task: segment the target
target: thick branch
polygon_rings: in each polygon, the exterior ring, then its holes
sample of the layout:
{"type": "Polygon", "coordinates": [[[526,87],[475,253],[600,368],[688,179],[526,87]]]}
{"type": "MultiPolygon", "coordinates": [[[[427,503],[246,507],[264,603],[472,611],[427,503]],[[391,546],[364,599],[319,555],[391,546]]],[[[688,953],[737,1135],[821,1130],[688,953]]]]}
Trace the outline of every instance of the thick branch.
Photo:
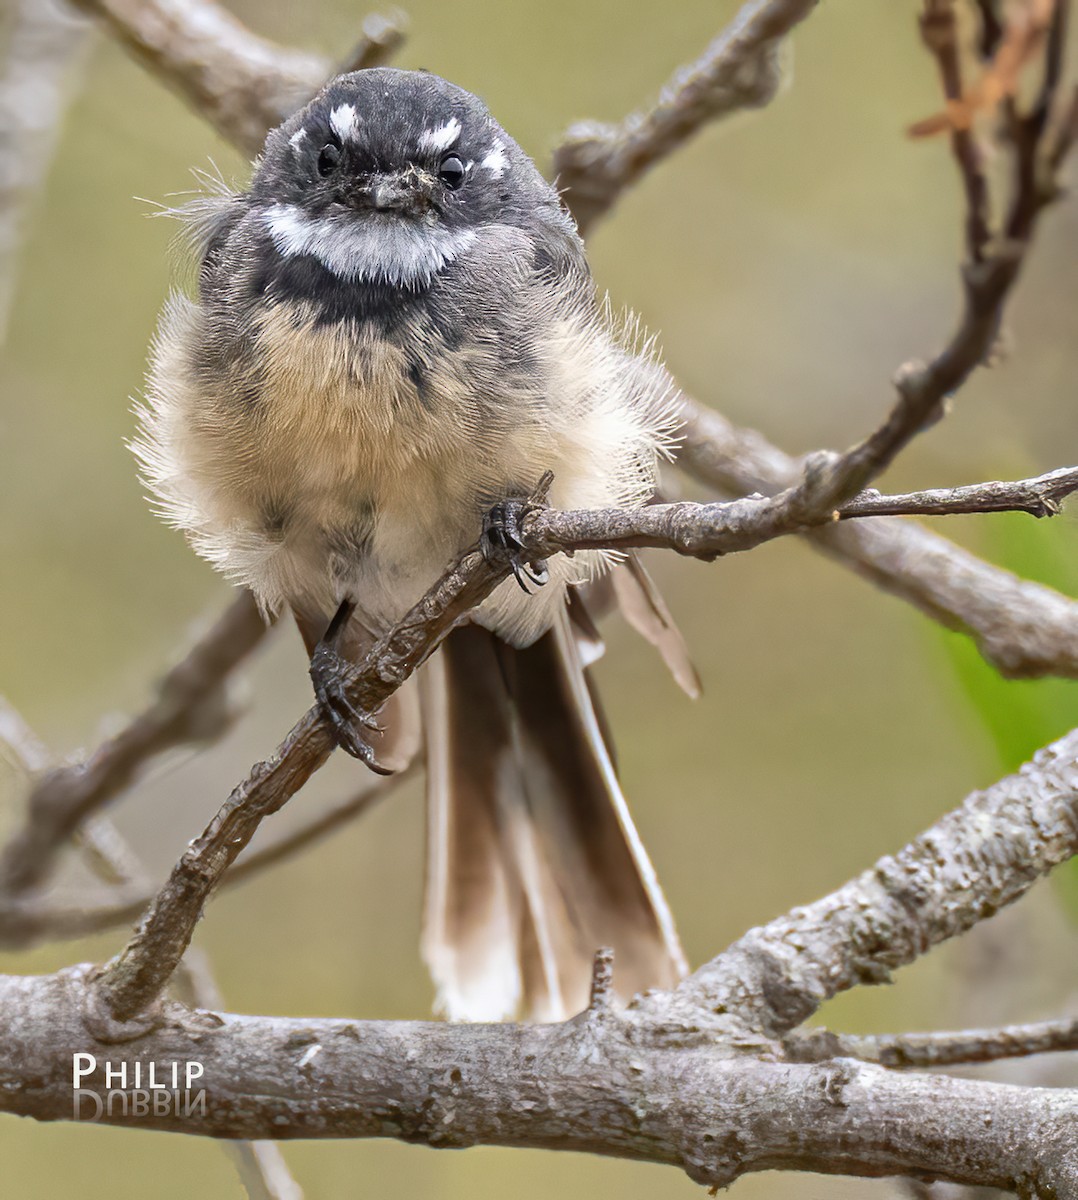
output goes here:
{"type": "Polygon", "coordinates": [[[554,155],[553,170],[565,201],[582,232],[610,209],[622,192],[650,168],[681,146],[707,123],[745,109],[763,107],[773,99],[782,84],[783,73],[780,58],[782,40],[815,8],[816,0],[755,0],[744,5],[729,28],[715,39],[698,61],[679,69],[663,89],[653,109],[631,115],[615,126],[584,121],[568,130],[554,155]]]}
{"type": "Polygon", "coordinates": [[[1078,852],[1078,729],[1037,754],[1019,773],[975,794],[896,855],[880,859],[875,866],[828,897],[750,932],[679,987],[687,1016],[708,1008],[719,1028],[740,1030],[743,1037],[780,1038],[806,1020],[823,1001],[855,985],[888,981],[891,971],[916,959],[933,946],[963,932],[1028,891],[1036,879],[1078,852]]]}
{"type": "Polygon", "coordinates": [[[90,1043],[83,1018],[89,999],[85,972],[77,969],[48,977],[0,977],[0,1110],[41,1119],[71,1119],[73,1053],[94,1053],[97,1063],[77,1101],[84,1119],[105,1095],[105,1062],[200,1063],[206,1105],[126,1117],[115,1103],[108,1123],[221,1137],[272,1138],[389,1137],[439,1148],[494,1145],[582,1151],[679,1166],[700,1183],[723,1187],[750,1170],[796,1169],[877,1177],[899,1173],[1058,1197],[1078,1194],[1078,1166],[1073,1133],[1078,1116],[1078,1092],[1020,1087],[946,1077],[903,1074],[851,1060],[814,1064],[759,1060],[712,1042],[658,1040],[633,1015],[602,1007],[564,1024],[527,1026],[261,1018],[190,1011],[172,1004],[163,1028],[123,1047],[90,1043]]]}
{"type": "Polygon", "coordinates": [[[30,792],[26,825],[13,835],[0,856],[0,896],[14,896],[42,881],[59,850],[87,816],[118,796],[152,757],[184,743],[200,741],[220,733],[227,722],[227,708],[222,688],[226,678],[261,641],[267,629],[250,594],[244,591],[160,683],[156,700],[83,763],[59,768],[44,775],[30,792]]]}

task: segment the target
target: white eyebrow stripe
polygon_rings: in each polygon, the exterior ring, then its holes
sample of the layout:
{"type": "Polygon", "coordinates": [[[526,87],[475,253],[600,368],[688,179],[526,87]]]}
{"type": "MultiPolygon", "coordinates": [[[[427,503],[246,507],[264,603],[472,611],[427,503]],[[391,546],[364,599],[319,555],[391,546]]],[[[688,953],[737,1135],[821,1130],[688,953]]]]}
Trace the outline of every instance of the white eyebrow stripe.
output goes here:
{"type": "Polygon", "coordinates": [[[490,173],[496,178],[501,178],[509,164],[509,160],[505,153],[504,144],[500,141],[496,141],[493,147],[481,161],[479,166],[490,173]]]}
{"type": "Polygon", "coordinates": [[[330,116],[330,126],[332,130],[342,141],[357,140],[359,135],[360,119],[353,105],[343,104],[333,109],[330,116]]]}
{"type": "Polygon", "coordinates": [[[302,143],[307,136],[307,132],[306,128],[300,127],[289,139],[289,143],[294,149],[298,151],[302,143]]]}
{"type": "Polygon", "coordinates": [[[296,205],[276,204],[261,211],[260,215],[279,253],[286,258],[307,255],[315,257],[324,267],[339,278],[348,281],[387,282],[394,286],[413,288],[429,285],[434,276],[471,247],[477,236],[473,229],[449,230],[441,227],[404,221],[392,214],[381,220],[371,217],[363,221],[325,216],[312,218],[296,205]]]}
{"type": "Polygon", "coordinates": [[[451,118],[446,124],[436,129],[426,131],[419,137],[419,150],[424,151],[446,150],[454,145],[460,136],[462,129],[460,122],[455,118],[451,118]]]}

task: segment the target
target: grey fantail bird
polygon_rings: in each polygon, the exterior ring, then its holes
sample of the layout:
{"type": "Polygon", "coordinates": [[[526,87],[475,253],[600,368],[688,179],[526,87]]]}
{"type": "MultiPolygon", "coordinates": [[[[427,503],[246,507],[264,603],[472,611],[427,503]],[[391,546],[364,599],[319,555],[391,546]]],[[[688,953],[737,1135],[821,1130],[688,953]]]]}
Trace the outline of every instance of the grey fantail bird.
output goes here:
{"type": "MultiPolygon", "coordinates": [[[[204,196],[185,208],[201,258],[197,299],[175,295],[164,310],[153,353],[136,452],[162,510],[210,563],[253,591],[266,611],[292,610],[311,654],[316,694],[340,744],[378,770],[399,766],[416,750],[418,721],[412,689],[405,687],[377,718],[351,711],[340,681],[371,640],[404,615],[460,551],[477,541],[491,507],[521,501],[552,471],[551,503],[562,508],[633,507],[647,502],[676,426],[676,391],[631,325],[616,327],[595,293],[580,240],[555,191],[474,96],[430,74],[378,68],[341,76],[268,137],[248,191],[204,196]]],[[[510,577],[417,674],[427,767],[429,824],[424,949],[443,1011],[453,1018],[496,1019],[522,1010],[539,1019],[558,1019],[584,1006],[594,950],[612,945],[621,993],[675,983],[686,969],[673,922],[618,785],[585,667],[601,647],[582,606],[581,587],[618,561],[600,551],[552,559],[545,585],[529,595],[510,577]]],[[[631,559],[608,579],[634,624],[657,642],[688,691],[696,687],[680,638],[638,563],[631,559]]],[[[539,578],[540,566],[515,563],[519,578],[539,578]]]]}

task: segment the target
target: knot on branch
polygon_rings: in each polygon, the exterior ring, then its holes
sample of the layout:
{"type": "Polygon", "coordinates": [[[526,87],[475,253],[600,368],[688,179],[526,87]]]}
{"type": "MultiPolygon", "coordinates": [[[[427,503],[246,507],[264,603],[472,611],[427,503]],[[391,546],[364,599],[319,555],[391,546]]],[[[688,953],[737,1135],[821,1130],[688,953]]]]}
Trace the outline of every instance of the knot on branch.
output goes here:
{"type": "Polygon", "coordinates": [[[107,1044],[121,1044],[134,1041],[156,1031],[165,1023],[165,1002],[159,997],[143,1010],[122,1018],[114,1015],[108,996],[98,984],[107,968],[85,966],[76,970],[82,973],[71,979],[81,992],[81,1013],[84,1026],[96,1042],[107,1044]]]}
{"type": "Polygon", "coordinates": [[[731,86],[715,87],[714,93],[716,115],[731,107],[731,93],[739,106],[748,108],[765,107],[788,85],[792,78],[792,49],[783,43],[772,43],[764,46],[758,54],[748,59],[736,69],[731,86]]]}

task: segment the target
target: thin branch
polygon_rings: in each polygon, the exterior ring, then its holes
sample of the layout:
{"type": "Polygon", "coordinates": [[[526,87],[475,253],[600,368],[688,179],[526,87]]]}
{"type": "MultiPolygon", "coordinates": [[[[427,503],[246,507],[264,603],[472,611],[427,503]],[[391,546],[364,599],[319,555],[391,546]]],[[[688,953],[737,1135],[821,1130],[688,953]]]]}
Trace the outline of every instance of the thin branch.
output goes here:
{"type": "Polygon", "coordinates": [[[269,1140],[243,1140],[222,1143],[226,1152],[232,1158],[238,1174],[250,1200],[303,1200],[303,1192],[291,1172],[277,1143],[269,1140]]]}
{"type": "MultiPolygon", "coordinates": [[[[993,566],[937,534],[911,522],[883,519],[818,528],[807,533],[809,543],[949,628],[968,634],[991,665],[1010,678],[1033,678],[1051,675],[1078,678],[1078,603],[1052,589],[993,566]]],[[[780,491],[798,477],[801,465],[755,431],[736,427],[716,412],[686,399],[678,465],[705,483],[728,494],[780,491]]]]}
{"type": "Polygon", "coordinates": [[[1033,199],[1023,188],[1019,202],[1030,206],[1022,237],[1004,242],[982,261],[964,270],[965,302],[959,325],[948,344],[929,363],[909,362],[901,367],[894,380],[899,397],[885,421],[863,440],[840,455],[816,454],[807,459],[804,479],[797,486],[771,499],[776,522],[792,520],[814,525],[818,517],[841,506],[887,468],[916,435],[943,415],[944,401],[958,390],[977,366],[987,359],[998,334],[1005,303],[1019,274],[1037,213],[1042,206],[1042,198],[1033,199]]]}
{"type": "MultiPolygon", "coordinates": [[[[154,1004],[182,959],[205,903],[224,873],[251,839],[264,818],[279,810],[327,760],[335,745],[317,707],[312,707],[296,724],[271,758],[254,766],[248,778],[235,789],[200,837],[190,844],[122,953],[104,968],[97,986],[103,1025],[127,1022],[154,1004]]],[[[348,697],[355,707],[366,713],[375,714],[436,647],[453,626],[491,593],[508,573],[508,565],[491,563],[477,551],[466,552],[390,632],[377,641],[348,684],[348,697]]]]}
{"type": "Polygon", "coordinates": [[[859,494],[834,512],[801,514],[792,506],[776,507],[771,498],[756,495],[728,502],[656,504],[637,510],[536,511],[524,519],[523,526],[528,551],[540,557],[586,549],[666,548],[688,556],[706,559],[751,549],[766,541],[839,520],[894,515],[945,515],[1019,511],[1043,518],[1059,513],[1063,499],[1078,490],[1078,467],[1063,468],[1029,480],[989,483],[895,495],[870,491],[859,494]]]}
{"type": "MultiPolygon", "coordinates": [[[[902,365],[894,380],[898,398],[887,418],[863,440],[840,455],[819,453],[807,459],[803,481],[768,500],[772,522],[781,527],[813,525],[848,501],[885,470],[917,434],[943,416],[944,402],[958,390],[977,366],[988,359],[999,332],[1006,301],[1019,275],[1040,213],[1059,194],[1055,178],[1045,178],[1061,161],[1052,143],[1045,145],[1046,114],[1052,109],[1058,78],[1049,54],[1043,93],[1031,112],[1022,117],[1013,108],[1009,135],[1014,148],[1013,197],[1003,228],[1006,234],[991,242],[985,222],[987,214],[984,180],[974,180],[972,173],[980,169],[968,154],[960,163],[967,188],[972,261],[963,269],[964,303],[958,326],[945,347],[929,363],[911,362],[902,365]]],[[[1052,25],[1056,43],[1065,8],[1061,3],[1055,9],[1052,25]]],[[[945,86],[955,82],[945,70],[945,86]]],[[[964,140],[959,148],[969,151],[971,145],[964,140]]],[[[930,0],[930,12],[939,10],[930,0]]]]}
{"type": "Polygon", "coordinates": [[[791,1061],[824,1061],[838,1057],[849,1057],[894,1069],[909,1068],[923,1069],[986,1063],[1006,1059],[1078,1050],[1078,1018],[976,1030],[866,1036],[839,1034],[823,1029],[798,1031],[784,1039],[784,1048],[791,1061]]]}
{"type": "Polygon", "coordinates": [[[407,15],[397,9],[387,15],[371,14],[362,22],[362,36],[349,57],[339,66],[339,73],[346,73],[379,66],[390,60],[405,43],[408,23],[407,15]]]}
{"type": "MultiPolygon", "coordinates": [[[[1040,212],[1058,193],[1045,185],[1034,166],[1042,161],[1044,123],[1033,114],[1014,121],[1012,138],[1016,146],[1014,196],[1006,224],[1007,238],[978,244],[978,257],[963,270],[964,304],[959,324],[948,343],[929,363],[906,362],[894,378],[898,398],[887,418],[869,435],[840,455],[822,451],[807,458],[802,481],[764,500],[745,502],[757,505],[750,518],[753,535],[761,541],[793,529],[803,529],[825,523],[892,463],[897,455],[917,434],[943,416],[943,404],[988,357],[998,334],[1006,301],[1018,277],[1040,212]]],[[[735,536],[735,549],[749,548],[735,536]]],[[[970,218],[984,216],[980,209],[970,218]]]]}
{"type": "Polygon", "coordinates": [[[779,91],[783,80],[781,53],[783,39],[816,7],[816,0],[755,0],[744,5],[731,25],[714,40],[699,60],[678,70],[663,89],[654,108],[631,115],[615,126],[585,121],[569,129],[554,154],[553,169],[566,204],[583,232],[608,211],[621,194],[648,170],[677,149],[706,124],[739,111],[766,106],[779,91]]]}
{"type": "Polygon", "coordinates": [[[0,896],[22,893],[43,880],[60,849],[85,818],[119,796],[151,758],[185,743],[202,741],[220,734],[228,725],[228,710],[223,687],[230,673],[253,651],[265,635],[266,627],[250,594],[243,592],[161,682],[155,702],[96,750],[86,762],[49,771],[36,783],[29,797],[26,824],[12,836],[0,856],[0,896]]]}
{"type": "MultiPolygon", "coordinates": [[[[990,217],[990,196],[983,149],[972,123],[953,126],[950,135],[952,152],[958,166],[966,197],[966,239],[967,253],[971,262],[982,263],[991,236],[990,217]]],[[[924,42],[937,61],[945,97],[949,106],[960,103],[964,94],[955,0],[925,0],[920,25],[924,42]]]]}
{"type": "Polygon", "coordinates": [[[714,1015],[702,1026],[726,1031],[742,1040],[781,1038],[810,1017],[823,1001],[857,985],[887,981],[892,971],[915,960],[936,944],[965,932],[983,918],[1024,895],[1038,878],[1078,852],[1078,729],[1039,752],[1020,772],[976,793],[896,855],[879,860],[874,867],[829,896],[750,932],[678,987],[686,1015],[705,1008],[714,1015]]]}
{"type": "Polygon", "coordinates": [[[1013,482],[992,482],[945,489],[936,489],[890,496],[880,494],[871,489],[855,497],[838,510],[841,519],[881,516],[936,516],[1014,511],[1027,513],[1037,518],[1052,517],[1061,511],[1062,501],[1078,489],[1078,468],[1062,468],[1031,479],[1013,482]]]}

